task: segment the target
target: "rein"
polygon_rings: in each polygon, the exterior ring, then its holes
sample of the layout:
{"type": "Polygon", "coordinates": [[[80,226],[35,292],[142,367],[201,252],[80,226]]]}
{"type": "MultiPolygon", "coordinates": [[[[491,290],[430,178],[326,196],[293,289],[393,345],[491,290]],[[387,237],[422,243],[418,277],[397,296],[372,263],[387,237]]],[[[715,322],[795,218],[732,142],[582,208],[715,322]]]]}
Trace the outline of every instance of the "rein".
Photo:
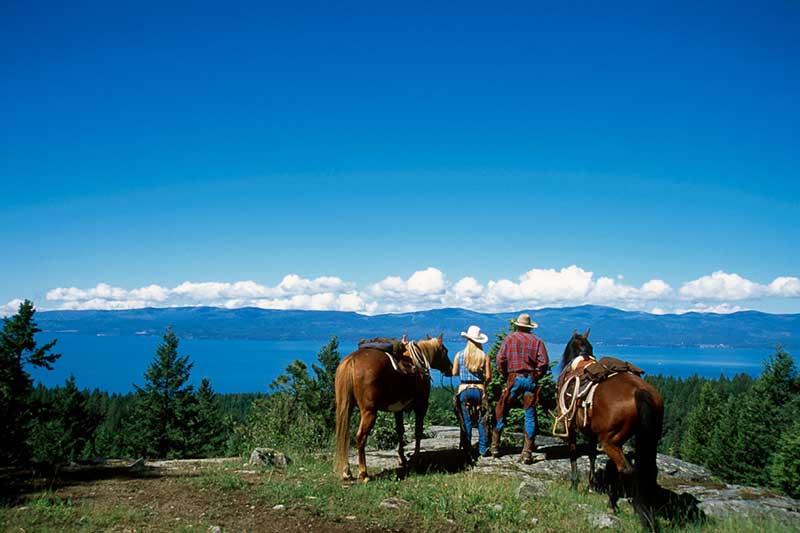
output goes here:
{"type": "Polygon", "coordinates": [[[408,348],[409,354],[415,367],[422,371],[427,376],[430,378],[430,364],[421,349],[416,342],[412,341],[407,344],[408,348]]]}

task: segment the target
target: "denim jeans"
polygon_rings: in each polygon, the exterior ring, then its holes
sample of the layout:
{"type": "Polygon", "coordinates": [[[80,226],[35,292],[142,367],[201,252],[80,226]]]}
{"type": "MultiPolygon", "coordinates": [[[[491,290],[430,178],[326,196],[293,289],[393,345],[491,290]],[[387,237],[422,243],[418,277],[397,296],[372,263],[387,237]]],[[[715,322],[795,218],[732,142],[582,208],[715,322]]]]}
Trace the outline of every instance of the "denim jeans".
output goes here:
{"type": "Polygon", "coordinates": [[[529,438],[533,438],[536,431],[536,421],[534,401],[537,382],[529,376],[517,375],[507,397],[504,394],[500,399],[496,408],[496,416],[497,420],[496,429],[500,433],[503,429],[505,420],[504,419],[510,407],[511,399],[523,395],[523,403],[525,430],[529,438]]]}
{"type": "Polygon", "coordinates": [[[471,442],[473,424],[477,422],[479,437],[479,441],[478,446],[480,454],[484,454],[488,449],[488,445],[486,431],[486,418],[487,414],[484,403],[483,392],[477,388],[467,388],[460,393],[459,398],[459,402],[465,427],[466,437],[471,442]],[[478,416],[475,422],[470,415],[470,409],[468,403],[478,407],[471,410],[474,414],[477,410],[478,416]]]}

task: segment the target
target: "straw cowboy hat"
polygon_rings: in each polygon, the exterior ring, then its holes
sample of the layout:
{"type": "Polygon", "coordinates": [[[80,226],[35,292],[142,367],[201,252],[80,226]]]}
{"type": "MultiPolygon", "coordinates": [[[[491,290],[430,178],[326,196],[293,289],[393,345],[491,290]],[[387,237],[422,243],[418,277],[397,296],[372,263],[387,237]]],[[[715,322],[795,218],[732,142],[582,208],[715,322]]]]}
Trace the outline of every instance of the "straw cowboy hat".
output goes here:
{"type": "Polygon", "coordinates": [[[483,344],[487,342],[488,338],[486,334],[481,333],[480,327],[476,325],[471,325],[466,332],[461,332],[461,336],[466,338],[474,342],[479,344],[483,344]]]}
{"type": "Polygon", "coordinates": [[[533,329],[538,328],[538,324],[532,321],[530,315],[526,313],[521,313],[518,317],[514,324],[515,326],[523,328],[533,329]]]}

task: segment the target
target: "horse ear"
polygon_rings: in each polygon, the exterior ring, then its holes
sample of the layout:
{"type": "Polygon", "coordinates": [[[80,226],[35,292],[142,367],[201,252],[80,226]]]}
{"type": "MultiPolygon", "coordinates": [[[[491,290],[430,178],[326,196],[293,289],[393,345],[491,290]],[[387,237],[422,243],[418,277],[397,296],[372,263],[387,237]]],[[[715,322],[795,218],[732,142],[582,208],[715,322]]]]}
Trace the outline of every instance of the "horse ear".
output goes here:
{"type": "Polygon", "coordinates": [[[432,337],[428,334],[426,334],[426,340],[430,340],[431,338],[432,337]]]}
{"type": "Polygon", "coordinates": [[[573,333],[573,337],[577,337],[579,336],[578,331],[577,329],[574,329],[573,333]]]}
{"type": "Polygon", "coordinates": [[[440,334],[438,338],[439,343],[442,344],[443,344],[443,333],[440,333],[440,334]]]}
{"type": "Polygon", "coordinates": [[[584,334],[583,333],[583,338],[585,339],[589,339],[588,338],[591,328],[588,328],[584,334]]]}

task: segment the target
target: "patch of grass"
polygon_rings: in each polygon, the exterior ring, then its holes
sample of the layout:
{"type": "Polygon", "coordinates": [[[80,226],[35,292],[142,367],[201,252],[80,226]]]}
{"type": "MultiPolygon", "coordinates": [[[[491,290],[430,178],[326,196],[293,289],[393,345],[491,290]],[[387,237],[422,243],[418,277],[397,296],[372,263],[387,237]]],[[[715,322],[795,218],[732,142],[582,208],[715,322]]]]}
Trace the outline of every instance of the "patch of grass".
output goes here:
{"type": "Polygon", "coordinates": [[[70,499],[62,499],[49,492],[44,492],[33,496],[26,504],[14,507],[0,507],[0,530],[51,531],[67,530],[74,531],[93,531],[106,529],[121,524],[147,525],[147,512],[116,506],[107,508],[99,507],[80,501],[75,502],[70,499]]]}
{"type": "MultiPolygon", "coordinates": [[[[547,496],[534,500],[519,500],[514,496],[520,480],[500,476],[489,477],[468,472],[456,474],[438,473],[411,476],[402,480],[383,478],[364,483],[342,483],[332,472],[329,462],[297,461],[304,466],[292,466],[279,475],[272,472],[256,490],[255,495],[269,506],[280,504],[304,510],[333,521],[343,521],[354,516],[354,522],[362,526],[446,531],[451,530],[520,531],[532,530],[541,531],[591,531],[585,512],[576,512],[575,505],[581,503],[599,511],[605,511],[606,501],[604,496],[571,492],[567,487],[556,484],[547,496]],[[379,504],[388,497],[402,498],[410,503],[402,509],[385,509],[379,504]]],[[[639,531],[638,519],[628,509],[618,516],[621,531],[639,531]]]]}

